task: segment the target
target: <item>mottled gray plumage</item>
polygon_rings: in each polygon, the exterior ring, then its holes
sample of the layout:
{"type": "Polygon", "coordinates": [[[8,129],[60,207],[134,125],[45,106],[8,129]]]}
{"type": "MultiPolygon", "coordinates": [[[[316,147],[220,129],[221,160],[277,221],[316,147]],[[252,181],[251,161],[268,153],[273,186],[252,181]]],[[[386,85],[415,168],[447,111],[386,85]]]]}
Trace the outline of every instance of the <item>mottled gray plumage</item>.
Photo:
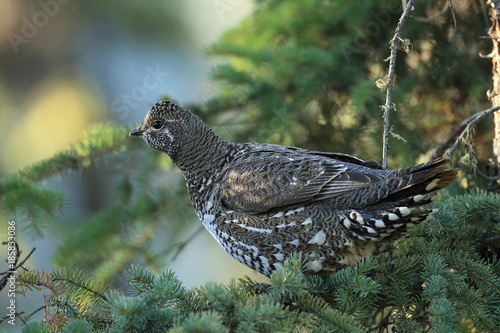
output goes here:
{"type": "Polygon", "coordinates": [[[403,236],[408,226],[425,221],[433,211],[423,206],[431,201],[426,195],[451,184],[455,178],[457,171],[447,169],[447,160],[442,158],[422,164],[397,170],[384,170],[375,161],[364,161],[346,154],[311,151],[305,149],[268,144],[226,142],[215,134],[199,117],[169,101],[163,101],[154,105],[149,111],[143,123],[129,134],[142,137],[151,148],[167,153],[183,172],[194,209],[204,225],[229,254],[242,263],[268,276],[293,252],[302,251],[305,256],[309,273],[317,272],[326,273],[354,264],[364,257],[380,253],[392,242],[403,236]]]}

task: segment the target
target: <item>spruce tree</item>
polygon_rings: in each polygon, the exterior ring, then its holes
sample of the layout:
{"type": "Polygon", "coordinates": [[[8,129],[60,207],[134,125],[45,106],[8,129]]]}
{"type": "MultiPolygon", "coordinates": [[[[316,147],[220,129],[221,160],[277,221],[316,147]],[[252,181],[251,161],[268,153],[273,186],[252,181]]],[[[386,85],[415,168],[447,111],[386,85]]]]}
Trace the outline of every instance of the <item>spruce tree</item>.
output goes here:
{"type": "MultiPolygon", "coordinates": [[[[105,161],[116,165],[116,200],[93,216],[58,247],[52,272],[30,268],[29,249],[15,249],[16,256],[8,259],[10,270],[2,273],[0,287],[7,290],[13,273],[23,294],[42,289],[48,297],[40,300],[40,311],[45,311],[44,322],[32,320],[32,313],[16,313],[24,332],[437,332],[495,332],[500,326],[500,199],[497,178],[480,176],[489,159],[492,124],[485,120],[476,125],[476,135],[468,127],[457,151],[447,153],[462,171],[458,182],[434,205],[439,211],[434,219],[415,227],[392,250],[325,277],[303,275],[301,253],[296,254],[271,276],[269,285],[243,277],[226,285],[210,283],[191,289],[185,288],[171,269],[163,269],[163,251],[148,247],[158,225],[168,216],[173,233],[165,240],[166,248],[172,245],[185,220],[195,219],[179,172],[174,169],[171,161],[127,136],[131,128],[105,124],[89,129],[76,146],[0,180],[0,208],[40,237],[48,227],[38,223],[65,213],[66,195],[43,186],[55,178],[105,161]],[[128,290],[121,290],[109,285],[117,275],[127,280],[128,290]],[[150,186],[159,174],[168,174],[168,186],[150,186]],[[131,265],[132,258],[140,258],[142,265],[131,265]]],[[[255,0],[256,11],[206,49],[207,54],[222,60],[210,73],[218,88],[207,100],[185,106],[203,117],[229,140],[267,142],[354,154],[365,159],[382,156],[382,111],[387,83],[389,44],[404,9],[399,1],[255,0]]],[[[489,106],[485,95],[490,83],[491,64],[477,55],[488,52],[489,45],[479,38],[487,28],[477,2],[448,3],[416,2],[402,33],[392,93],[391,131],[388,164],[392,169],[430,158],[438,141],[444,140],[444,150],[451,147],[455,138],[447,141],[443,138],[465,119],[489,106]]]]}

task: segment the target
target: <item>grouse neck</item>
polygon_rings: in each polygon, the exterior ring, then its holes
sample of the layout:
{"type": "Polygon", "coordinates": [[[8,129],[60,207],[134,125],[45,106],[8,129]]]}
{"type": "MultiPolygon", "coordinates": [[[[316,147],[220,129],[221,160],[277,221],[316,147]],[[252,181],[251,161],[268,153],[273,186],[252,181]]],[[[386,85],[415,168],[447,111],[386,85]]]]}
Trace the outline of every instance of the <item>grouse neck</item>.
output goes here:
{"type": "Polygon", "coordinates": [[[210,131],[212,135],[204,135],[197,139],[190,144],[185,145],[180,153],[176,156],[172,157],[173,160],[185,176],[186,180],[195,182],[199,179],[208,178],[212,177],[217,171],[222,169],[227,162],[228,158],[231,154],[231,148],[233,144],[222,139],[214,133],[210,131]]]}

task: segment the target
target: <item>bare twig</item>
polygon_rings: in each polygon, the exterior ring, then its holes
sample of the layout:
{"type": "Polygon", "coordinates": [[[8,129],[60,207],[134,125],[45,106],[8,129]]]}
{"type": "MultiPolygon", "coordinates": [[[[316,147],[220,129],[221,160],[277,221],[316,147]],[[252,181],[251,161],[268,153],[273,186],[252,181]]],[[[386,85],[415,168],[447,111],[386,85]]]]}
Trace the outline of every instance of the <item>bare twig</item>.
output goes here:
{"type": "MultiPolygon", "coordinates": [[[[474,128],[477,124],[487,116],[499,110],[500,110],[500,105],[492,108],[482,111],[470,117],[465,120],[454,129],[451,134],[456,131],[456,128],[462,125],[462,131],[449,151],[449,156],[453,155],[454,151],[455,151],[465,135],[470,132],[470,130],[474,128]],[[463,123],[465,123],[465,128],[463,128],[463,123]]],[[[447,139],[450,143],[449,136],[447,139]]],[[[445,149],[442,146],[441,149],[445,149]]]]}
{"type": "MultiPolygon", "coordinates": [[[[37,248],[32,248],[32,249],[24,259],[19,263],[20,258],[22,253],[17,242],[13,242],[15,243],[16,250],[16,254],[15,259],[13,265],[9,270],[4,272],[0,272],[0,276],[2,276],[1,280],[0,281],[0,290],[3,290],[7,284],[8,280],[12,275],[16,274],[17,269],[21,268],[25,269],[23,265],[25,264],[28,259],[29,259],[36,249],[37,248]]],[[[2,245],[7,245],[9,242],[4,241],[3,240],[2,245]]]]}
{"type": "Polygon", "coordinates": [[[499,40],[500,38],[500,37],[484,36],[479,36],[480,39],[486,39],[499,40]]]}
{"type": "Polygon", "coordinates": [[[450,7],[453,20],[455,32],[457,29],[457,23],[454,11],[453,4],[452,0],[448,0],[449,5],[450,7]]]}
{"type": "MultiPolygon", "coordinates": [[[[455,142],[454,146],[456,146],[458,141],[471,129],[466,127],[478,118],[480,118],[478,121],[482,120],[486,116],[500,109],[500,107],[495,107],[490,109],[489,109],[478,112],[464,120],[453,128],[446,138],[437,144],[434,149],[432,155],[431,159],[437,158],[443,155],[447,149],[456,138],[460,135],[461,137],[455,142]]],[[[473,126],[478,122],[474,122],[473,126]]]]}
{"type": "Polygon", "coordinates": [[[481,176],[484,180],[495,182],[498,180],[500,180],[500,175],[494,176],[490,176],[480,170],[476,170],[476,171],[480,177],[481,176]]]}
{"type": "Polygon", "coordinates": [[[176,248],[175,252],[172,258],[172,260],[175,260],[185,247],[203,230],[203,226],[199,226],[191,235],[189,235],[187,239],[183,241],[172,246],[173,247],[167,251],[170,252],[171,250],[176,248]]]}
{"type": "Polygon", "coordinates": [[[27,322],[26,321],[32,317],[34,315],[40,311],[45,309],[46,307],[45,303],[44,305],[43,305],[36,309],[32,312],[25,317],[27,318],[19,317],[23,322],[26,326],[27,322]]]}
{"type": "Polygon", "coordinates": [[[383,143],[382,166],[383,168],[387,168],[387,152],[389,148],[388,140],[390,129],[390,111],[392,107],[392,90],[394,82],[396,63],[397,53],[401,40],[402,31],[406,20],[409,16],[412,9],[414,0],[409,0],[403,13],[399,21],[394,35],[390,42],[391,46],[391,51],[389,65],[388,81],[386,87],[386,101],[383,107],[384,112],[383,119],[384,117],[383,128],[383,143]]]}
{"type": "MultiPolygon", "coordinates": [[[[6,320],[11,318],[11,316],[10,315],[6,315],[2,318],[0,318],[0,324],[1,324],[6,320]]],[[[14,314],[16,318],[21,318],[20,315],[25,313],[24,312],[24,311],[20,312],[15,312],[14,314]]]]}
{"type": "Polygon", "coordinates": [[[451,13],[454,25],[455,30],[456,30],[457,24],[455,14],[453,9],[453,5],[452,0],[448,0],[448,1],[444,3],[443,7],[435,14],[429,17],[415,17],[416,22],[417,21],[426,22],[431,22],[444,15],[448,10],[449,9],[451,9],[451,13]]]}
{"type": "MultiPolygon", "coordinates": [[[[12,267],[8,264],[9,270],[4,272],[0,272],[0,276],[2,276],[0,283],[0,290],[3,290],[7,286],[8,280],[11,276],[15,274],[19,268],[26,269],[23,265],[24,265],[34,252],[37,248],[33,248],[24,259],[20,263],[19,261],[21,257],[22,252],[19,247],[18,243],[14,241],[15,249],[15,256],[14,263],[12,263],[12,267]]],[[[7,319],[12,318],[11,316],[7,315],[0,319],[0,324],[4,322],[7,319]]],[[[25,313],[23,312],[16,312],[14,316],[20,318],[24,321],[20,315],[25,313]]],[[[2,241],[1,245],[7,245],[12,242],[2,241]]]]}

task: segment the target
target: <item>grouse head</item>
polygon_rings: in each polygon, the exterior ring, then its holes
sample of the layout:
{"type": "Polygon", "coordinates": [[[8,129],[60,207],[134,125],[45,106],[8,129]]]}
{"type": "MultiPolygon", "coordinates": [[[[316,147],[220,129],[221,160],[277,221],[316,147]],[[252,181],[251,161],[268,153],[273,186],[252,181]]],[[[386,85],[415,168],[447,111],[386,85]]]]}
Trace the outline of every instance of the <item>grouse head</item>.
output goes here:
{"type": "Polygon", "coordinates": [[[134,136],[141,136],[149,147],[168,154],[174,161],[190,152],[195,147],[203,146],[207,142],[216,135],[202,121],[199,117],[195,115],[186,109],[181,107],[170,101],[162,101],[155,104],[148,112],[142,124],[131,131],[129,135],[134,136]]]}

